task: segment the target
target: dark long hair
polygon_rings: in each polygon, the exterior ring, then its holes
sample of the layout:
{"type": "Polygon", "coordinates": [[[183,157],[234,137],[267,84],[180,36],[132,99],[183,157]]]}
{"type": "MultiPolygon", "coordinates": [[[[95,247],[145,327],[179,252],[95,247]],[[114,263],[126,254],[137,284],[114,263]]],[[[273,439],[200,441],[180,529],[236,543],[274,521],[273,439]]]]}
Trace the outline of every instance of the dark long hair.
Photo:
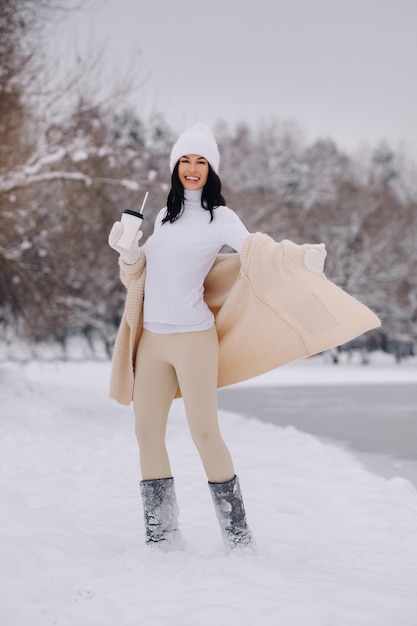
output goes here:
{"type": "MultiPolygon", "coordinates": [[[[201,202],[202,208],[210,212],[210,222],[213,221],[213,212],[216,207],[226,205],[226,202],[221,192],[222,183],[219,177],[214,171],[209,164],[209,169],[207,181],[202,191],[201,202]]],[[[162,225],[167,222],[174,223],[182,214],[184,210],[184,188],[178,176],[178,162],[173,171],[171,181],[171,188],[167,200],[167,209],[166,214],[162,221],[162,225]]]]}

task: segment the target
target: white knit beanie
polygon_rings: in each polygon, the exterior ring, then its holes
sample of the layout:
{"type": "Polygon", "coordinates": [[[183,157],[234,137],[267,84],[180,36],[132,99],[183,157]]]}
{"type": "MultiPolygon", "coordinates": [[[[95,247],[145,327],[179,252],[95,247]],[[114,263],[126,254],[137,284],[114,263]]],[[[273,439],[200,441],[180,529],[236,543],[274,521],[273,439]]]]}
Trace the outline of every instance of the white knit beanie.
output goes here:
{"type": "Polygon", "coordinates": [[[172,149],[170,157],[170,168],[172,173],[176,164],[181,157],[188,154],[196,154],[206,158],[215,172],[218,173],[220,160],[220,156],[217,144],[213,135],[209,128],[203,124],[197,124],[192,127],[180,135],[172,149]]]}

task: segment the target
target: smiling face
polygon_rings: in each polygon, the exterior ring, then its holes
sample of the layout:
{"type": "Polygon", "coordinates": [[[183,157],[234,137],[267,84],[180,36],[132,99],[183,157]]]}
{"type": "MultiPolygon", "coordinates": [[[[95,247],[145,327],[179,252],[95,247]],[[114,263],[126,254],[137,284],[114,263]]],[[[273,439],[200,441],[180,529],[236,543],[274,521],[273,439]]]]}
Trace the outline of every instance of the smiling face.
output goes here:
{"type": "Polygon", "coordinates": [[[185,155],[179,159],[178,174],[179,179],[186,190],[199,190],[203,188],[207,181],[209,170],[209,165],[207,160],[202,156],[194,154],[185,155]]]}

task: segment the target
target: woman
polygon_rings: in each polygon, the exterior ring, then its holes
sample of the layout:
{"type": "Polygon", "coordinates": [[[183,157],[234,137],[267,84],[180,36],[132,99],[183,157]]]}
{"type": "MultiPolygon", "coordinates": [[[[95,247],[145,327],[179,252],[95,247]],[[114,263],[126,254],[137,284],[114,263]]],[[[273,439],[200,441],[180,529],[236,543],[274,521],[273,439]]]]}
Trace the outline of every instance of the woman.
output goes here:
{"type": "Polygon", "coordinates": [[[197,125],[181,135],[173,147],[170,159],[172,186],[166,206],[157,216],[153,233],[142,250],[138,248],[139,232],[130,250],[125,252],[117,243],[123,232],[122,224],[116,221],[109,236],[109,245],[120,253],[121,278],[127,289],[126,303],[114,349],[110,393],[118,402],[128,405],[133,399],[142,476],[141,484],[147,544],[169,545],[181,543],[173,479],[165,444],[165,435],[168,413],[173,398],[182,394],[190,429],[205,470],[224,541],[228,550],[254,546],[247,522],[241,492],[230,454],[219,432],[217,412],[216,388],[250,378],[290,362],[342,344],[381,324],[374,313],[325,277],[323,269],[326,252],[323,244],[299,244],[286,240],[277,243],[265,233],[250,234],[235,213],[225,206],[218,175],[219,153],[214,137],[205,125],[197,125]],[[224,244],[231,246],[238,254],[217,254],[224,244]]]}
{"type": "MultiPolygon", "coordinates": [[[[204,300],[204,281],[221,248],[226,244],[239,252],[249,232],[235,213],[225,205],[218,173],[220,156],[214,137],[205,125],[197,125],[181,135],[171,150],[172,185],[166,207],[158,213],[153,233],[146,243],[146,275],[143,314],[143,330],[137,350],[133,399],[142,478],[141,484],[147,543],[171,544],[180,542],[173,480],[165,442],[165,434],[169,410],[179,385],[183,397],[189,427],[204,466],[225,543],[228,549],[252,545],[252,536],[246,521],[242,496],[230,453],[222,438],[218,425],[217,404],[218,343],[213,314],[204,300]]],[[[139,258],[138,239],[127,253],[116,245],[122,231],[120,223],[115,223],[108,241],[127,264],[134,264],[139,258]]]]}

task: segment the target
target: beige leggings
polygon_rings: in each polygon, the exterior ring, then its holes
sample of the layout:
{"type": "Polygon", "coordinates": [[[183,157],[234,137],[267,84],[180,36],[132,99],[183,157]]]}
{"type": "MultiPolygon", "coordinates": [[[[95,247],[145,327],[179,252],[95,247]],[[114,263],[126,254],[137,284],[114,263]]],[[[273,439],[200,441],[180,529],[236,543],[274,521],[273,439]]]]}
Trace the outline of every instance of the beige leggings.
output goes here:
{"type": "Polygon", "coordinates": [[[218,342],[215,326],[208,330],[184,333],[156,334],[144,329],[138,347],[135,370],[134,401],[134,409],[136,421],[136,434],[139,445],[142,480],[172,477],[165,439],[169,410],[179,384],[182,393],[187,418],[192,437],[201,458],[209,482],[225,482],[231,480],[235,474],[230,453],[223,440],[218,426],[217,397],[218,342]]]}

